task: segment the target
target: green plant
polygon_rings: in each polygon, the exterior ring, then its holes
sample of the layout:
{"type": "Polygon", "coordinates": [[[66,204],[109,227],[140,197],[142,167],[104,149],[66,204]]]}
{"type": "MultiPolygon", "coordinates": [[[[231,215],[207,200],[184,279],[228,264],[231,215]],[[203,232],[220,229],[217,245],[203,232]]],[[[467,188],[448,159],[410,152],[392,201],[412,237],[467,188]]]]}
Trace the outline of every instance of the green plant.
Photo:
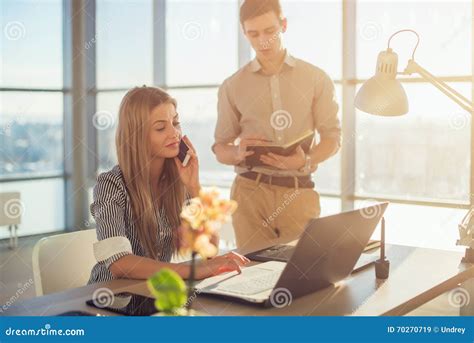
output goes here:
{"type": "Polygon", "coordinates": [[[185,283],[181,277],[177,273],[172,270],[167,268],[163,268],[147,280],[147,286],[151,293],[155,298],[155,306],[158,310],[167,314],[179,314],[187,302],[187,292],[185,283]]]}

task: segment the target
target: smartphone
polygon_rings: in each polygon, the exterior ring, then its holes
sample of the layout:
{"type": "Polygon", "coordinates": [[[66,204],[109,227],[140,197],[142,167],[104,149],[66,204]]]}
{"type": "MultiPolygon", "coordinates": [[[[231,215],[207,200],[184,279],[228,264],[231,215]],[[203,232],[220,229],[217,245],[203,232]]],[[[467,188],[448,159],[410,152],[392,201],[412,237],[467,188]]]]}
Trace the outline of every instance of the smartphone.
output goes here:
{"type": "Polygon", "coordinates": [[[125,292],[110,295],[109,294],[105,294],[99,298],[86,301],[86,304],[93,307],[106,310],[127,316],[149,316],[158,312],[155,306],[155,299],[132,293],[125,292]]]}
{"type": "Polygon", "coordinates": [[[182,138],[179,145],[179,149],[178,158],[181,162],[184,167],[186,167],[191,157],[188,153],[188,152],[190,149],[184,141],[182,138]]]}

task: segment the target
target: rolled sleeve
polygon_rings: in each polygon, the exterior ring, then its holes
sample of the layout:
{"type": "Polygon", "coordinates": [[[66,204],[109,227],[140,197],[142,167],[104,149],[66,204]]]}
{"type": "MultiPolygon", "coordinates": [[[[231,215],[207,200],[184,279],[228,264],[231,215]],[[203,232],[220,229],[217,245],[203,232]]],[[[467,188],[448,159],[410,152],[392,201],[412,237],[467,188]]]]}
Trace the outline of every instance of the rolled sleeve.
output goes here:
{"type": "Polygon", "coordinates": [[[122,236],[113,237],[101,240],[94,244],[93,249],[96,260],[100,263],[104,263],[107,268],[116,261],[122,257],[133,253],[130,241],[126,238],[122,236]]]}
{"type": "Polygon", "coordinates": [[[98,242],[94,244],[93,248],[95,257],[98,263],[103,263],[108,269],[112,263],[122,257],[133,253],[131,244],[126,234],[125,213],[125,188],[112,175],[102,174],[98,178],[98,182],[94,189],[94,201],[91,206],[91,212],[96,222],[98,242]]]}
{"type": "Polygon", "coordinates": [[[341,136],[341,127],[338,115],[339,106],[337,102],[336,94],[334,84],[330,77],[325,73],[323,71],[321,76],[320,76],[315,88],[315,94],[312,111],[315,125],[314,129],[317,130],[321,138],[335,138],[340,144],[341,136]]]}
{"type": "Polygon", "coordinates": [[[239,120],[240,122],[240,114],[232,100],[230,93],[230,85],[227,79],[220,87],[218,93],[218,116],[214,134],[215,142],[212,147],[213,152],[214,150],[214,145],[222,143],[227,144],[233,142],[240,134],[241,130],[239,120]]]}

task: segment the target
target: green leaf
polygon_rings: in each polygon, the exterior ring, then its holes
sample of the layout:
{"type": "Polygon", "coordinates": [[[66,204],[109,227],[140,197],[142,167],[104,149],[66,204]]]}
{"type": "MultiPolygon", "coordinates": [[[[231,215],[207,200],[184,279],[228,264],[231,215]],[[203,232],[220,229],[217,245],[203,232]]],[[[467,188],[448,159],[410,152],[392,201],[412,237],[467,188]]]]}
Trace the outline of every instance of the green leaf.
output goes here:
{"type": "Polygon", "coordinates": [[[172,270],[167,268],[163,268],[147,280],[147,285],[151,293],[156,299],[155,306],[159,311],[168,312],[172,312],[184,306],[187,300],[187,295],[186,286],[182,278],[177,273],[172,270]]]}

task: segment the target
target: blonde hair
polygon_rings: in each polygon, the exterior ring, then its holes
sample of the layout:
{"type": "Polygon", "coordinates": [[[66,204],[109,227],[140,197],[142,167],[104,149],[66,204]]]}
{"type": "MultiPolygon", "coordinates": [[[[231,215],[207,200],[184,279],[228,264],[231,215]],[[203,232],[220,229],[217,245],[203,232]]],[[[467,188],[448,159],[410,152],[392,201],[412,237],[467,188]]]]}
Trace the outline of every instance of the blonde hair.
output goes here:
{"type": "Polygon", "coordinates": [[[180,224],[180,214],[185,195],[184,186],[179,177],[178,171],[173,160],[169,158],[165,159],[162,175],[158,181],[159,195],[155,192],[157,183],[150,179],[151,151],[149,139],[149,117],[151,112],[155,107],[165,103],[170,103],[177,107],[176,100],[159,87],[135,87],[127,92],[120,105],[118,127],[116,133],[116,145],[118,162],[124,176],[126,186],[131,202],[134,218],[134,224],[138,231],[138,236],[147,257],[156,259],[158,255],[157,247],[159,219],[158,221],[158,209],[163,208],[164,212],[173,232],[173,253],[176,253],[178,246],[178,228],[180,224]]]}

